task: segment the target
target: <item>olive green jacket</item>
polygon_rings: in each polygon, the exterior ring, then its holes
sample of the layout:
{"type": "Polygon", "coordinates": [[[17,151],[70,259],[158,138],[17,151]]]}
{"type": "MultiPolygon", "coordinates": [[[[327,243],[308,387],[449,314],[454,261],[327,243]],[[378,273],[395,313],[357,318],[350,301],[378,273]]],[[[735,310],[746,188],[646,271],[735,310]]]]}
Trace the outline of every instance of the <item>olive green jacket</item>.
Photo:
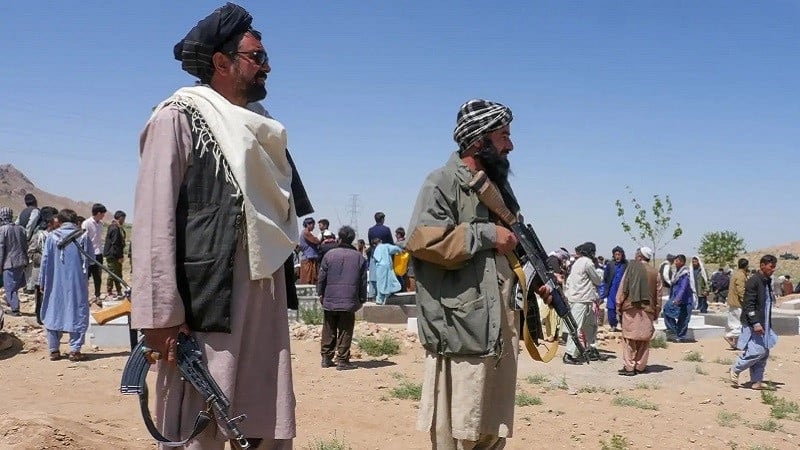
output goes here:
{"type": "Polygon", "coordinates": [[[748,276],[747,269],[737,269],[732,277],[727,300],[729,307],[734,308],[741,308],[745,291],[745,286],[748,276]]]}
{"type": "Polygon", "coordinates": [[[488,356],[500,354],[500,331],[502,306],[495,261],[496,225],[490,221],[488,210],[468,187],[473,175],[455,152],[445,165],[428,175],[419,194],[409,228],[410,234],[405,248],[411,252],[417,284],[418,329],[421,342],[426,350],[445,356],[488,356]]]}

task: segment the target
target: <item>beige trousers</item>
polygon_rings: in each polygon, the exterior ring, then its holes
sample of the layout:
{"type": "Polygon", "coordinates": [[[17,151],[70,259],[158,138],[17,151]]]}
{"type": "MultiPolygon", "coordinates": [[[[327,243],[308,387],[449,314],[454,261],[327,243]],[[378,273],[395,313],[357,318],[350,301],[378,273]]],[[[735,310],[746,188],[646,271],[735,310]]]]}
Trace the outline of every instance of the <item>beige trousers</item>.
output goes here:
{"type": "Polygon", "coordinates": [[[642,371],[646,369],[649,356],[650,342],[642,340],[623,339],[624,343],[623,348],[623,356],[624,366],[627,371],[634,371],[632,370],[642,371]]]}

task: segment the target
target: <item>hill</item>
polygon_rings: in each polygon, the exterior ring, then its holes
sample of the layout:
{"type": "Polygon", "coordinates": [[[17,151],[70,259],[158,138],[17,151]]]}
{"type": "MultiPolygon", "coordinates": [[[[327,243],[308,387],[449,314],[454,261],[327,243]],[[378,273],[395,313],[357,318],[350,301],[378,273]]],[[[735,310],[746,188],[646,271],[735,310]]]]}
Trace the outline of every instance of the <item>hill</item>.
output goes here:
{"type": "Polygon", "coordinates": [[[62,196],[56,195],[42,190],[38,188],[20,171],[11,164],[0,164],[0,206],[12,207],[15,217],[25,208],[24,201],[24,197],[27,193],[31,193],[36,196],[39,206],[52,206],[58,209],[69,208],[74,210],[80,215],[86,217],[91,217],[91,212],[92,202],[78,201],[62,196]]]}
{"type": "MultiPolygon", "coordinates": [[[[800,280],[800,260],[788,260],[782,259],[778,256],[785,253],[791,253],[800,257],[800,241],[795,241],[748,252],[740,256],[749,259],[751,268],[758,268],[759,259],[764,255],[771,254],[778,257],[778,261],[775,276],[786,275],[790,275],[794,285],[800,280]]],[[[715,269],[706,267],[710,271],[715,269]]]]}

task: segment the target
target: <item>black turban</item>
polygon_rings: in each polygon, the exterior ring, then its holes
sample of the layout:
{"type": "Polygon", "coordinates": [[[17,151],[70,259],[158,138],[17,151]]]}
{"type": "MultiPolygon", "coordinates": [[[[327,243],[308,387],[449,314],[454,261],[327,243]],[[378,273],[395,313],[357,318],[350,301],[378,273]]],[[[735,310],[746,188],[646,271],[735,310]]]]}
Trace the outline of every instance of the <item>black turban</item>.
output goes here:
{"type": "Polygon", "coordinates": [[[222,46],[232,38],[251,30],[252,16],[242,7],[229,2],[202,20],[179,42],[174,47],[174,58],[182,62],[182,69],[204,81],[208,80],[213,72],[212,57],[215,52],[219,51],[222,46]]]}
{"type": "Polygon", "coordinates": [[[480,99],[474,99],[463,104],[460,108],[457,117],[457,123],[454,133],[454,139],[458,144],[461,151],[466,150],[483,136],[491,132],[509,124],[514,118],[510,109],[502,104],[480,99]]]}
{"type": "Polygon", "coordinates": [[[52,219],[57,216],[58,210],[54,207],[49,206],[45,206],[40,209],[40,213],[36,228],[37,229],[45,230],[52,219]]]}
{"type": "Polygon", "coordinates": [[[593,258],[596,252],[596,247],[594,243],[590,242],[586,242],[579,245],[575,248],[576,253],[588,257],[593,258]]]}

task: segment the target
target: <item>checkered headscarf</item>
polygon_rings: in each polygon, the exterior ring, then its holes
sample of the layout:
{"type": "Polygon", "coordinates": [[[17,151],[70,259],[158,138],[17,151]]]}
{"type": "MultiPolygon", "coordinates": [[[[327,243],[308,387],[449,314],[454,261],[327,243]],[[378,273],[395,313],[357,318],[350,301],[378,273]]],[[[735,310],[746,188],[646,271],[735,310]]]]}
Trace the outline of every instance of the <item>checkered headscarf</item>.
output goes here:
{"type": "Polygon", "coordinates": [[[252,17],[244,8],[229,2],[224,6],[219,8],[202,20],[188,32],[187,36],[175,45],[173,51],[175,59],[182,61],[182,69],[206,82],[213,72],[212,57],[215,52],[219,51],[221,47],[233,37],[244,33],[251,29],[252,17]]]}
{"type": "Polygon", "coordinates": [[[511,110],[507,107],[501,104],[481,99],[474,99],[468,101],[461,106],[457,118],[457,123],[454,133],[454,139],[458,144],[461,151],[465,150],[485,135],[495,130],[507,125],[514,119],[511,110]]]}
{"type": "Polygon", "coordinates": [[[4,225],[12,222],[13,216],[13,212],[11,208],[7,207],[0,207],[0,225],[4,225]]]}

